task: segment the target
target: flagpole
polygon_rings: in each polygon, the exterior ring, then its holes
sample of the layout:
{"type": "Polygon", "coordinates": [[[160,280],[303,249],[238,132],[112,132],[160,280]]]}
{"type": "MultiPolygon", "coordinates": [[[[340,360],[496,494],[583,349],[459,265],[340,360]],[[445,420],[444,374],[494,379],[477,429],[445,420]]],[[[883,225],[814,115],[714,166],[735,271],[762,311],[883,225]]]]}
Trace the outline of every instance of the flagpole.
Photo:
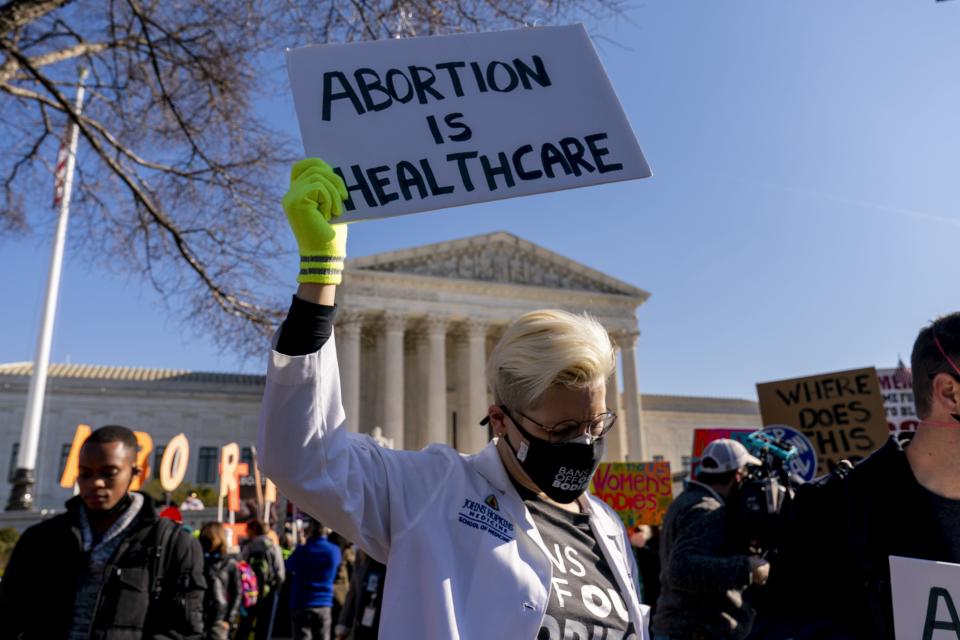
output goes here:
{"type": "MultiPolygon", "coordinates": [[[[17,460],[17,469],[13,478],[11,491],[6,511],[24,511],[33,509],[34,497],[35,472],[49,361],[61,274],[79,133],[79,128],[71,122],[62,197],[60,199],[60,210],[52,252],[41,329],[38,338],[29,389],[17,460]]],[[[74,107],[75,113],[80,114],[84,98],[84,84],[88,71],[81,68],[74,107]]]]}

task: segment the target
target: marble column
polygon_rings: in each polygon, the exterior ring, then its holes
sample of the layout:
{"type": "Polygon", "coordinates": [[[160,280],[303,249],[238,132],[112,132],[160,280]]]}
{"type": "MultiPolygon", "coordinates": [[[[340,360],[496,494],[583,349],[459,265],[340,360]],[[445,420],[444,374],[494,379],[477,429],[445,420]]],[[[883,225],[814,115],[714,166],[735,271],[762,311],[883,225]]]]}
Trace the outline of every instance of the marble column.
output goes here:
{"type": "Polygon", "coordinates": [[[441,443],[448,444],[447,419],[447,387],[446,364],[446,334],[449,323],[448,318],[428,316],[424,321],[427,348],[425,389],[426,397],[426,412],[425,435],[426,444],[441,443]]]}
{"type": "Polygon", "coordinates": [[[406,328],[406,315],[395,312],[387,312],[384,316],[384,345],[383,398],[384,406],[383,431],[384,437],[391,439],[395,449],[404,449],[404,332],[406,328]]]}
{"type": "MultiPolygon", "coordinates": [[[[616,413],[618,417],[615,426],[607,437],[606,461],[621,462],[625,461],[628,451],[628,433],[629,429],[628,422],[624,414],[620,396],[619,383],[620,376],[617,364],[606,383],[606,400],[607,410],[616,413]]],[[[615,353],[619,355],[619,349],[615,347],[615,353]]]]}
{"type": "Polygon", "coordinates": [[[340,314],[341,321],[336,325],[336,338],[341,381],[341,391],[347,426],[351,431],[358,431],[359,427],[360,381],[360,339],[362,327],[362,315],[356,312],[347,312],[340,314]]]}
{"type": "Polygon", "coordinates": [[[460,372],[458,383],[458,448],[461,452],[472,453],[480,451],[487,444],[487,428],[479,424],[487,412],[487,388],[485,378],[487,322],[471,320],[464,323],[464,333],[461,343],[462,347],[458,356],[458,368],[460,372]]]}
{"type": "Polygon", "coordinates": [[[628,454],[630,462],[641,462],[646,461],[647,452],[643,426],[642,411],[637,377],[636,358],[636,343],[640,331],[632,331],[619,334],[616,339],[622,350],[622,363],[624,386],[624,400],[629,449],[628,454]]]}

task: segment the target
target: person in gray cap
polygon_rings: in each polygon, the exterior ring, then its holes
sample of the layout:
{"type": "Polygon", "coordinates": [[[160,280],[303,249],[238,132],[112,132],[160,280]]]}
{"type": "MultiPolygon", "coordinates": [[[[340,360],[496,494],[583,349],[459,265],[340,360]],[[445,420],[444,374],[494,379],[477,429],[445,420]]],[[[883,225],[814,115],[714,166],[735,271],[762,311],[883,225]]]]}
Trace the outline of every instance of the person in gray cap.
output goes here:
{"type": "Polygon", "coordinates": [[[736,554],[734,541],[730,537],[726,504],[747,477],[747,466],[761,464],[741,443],[727,439],[720,439],[709,444],[702,454],[697,479],[689,481],[685,491],[671,504],[665,517],[661,535],[661,590],[651,628],[655,640],[739,640],[745,638],[751,629],[754,613],[743,597],[743,591],[752,584],[764,585],[769,574],[769,564],[763,558],[736,554]]]}

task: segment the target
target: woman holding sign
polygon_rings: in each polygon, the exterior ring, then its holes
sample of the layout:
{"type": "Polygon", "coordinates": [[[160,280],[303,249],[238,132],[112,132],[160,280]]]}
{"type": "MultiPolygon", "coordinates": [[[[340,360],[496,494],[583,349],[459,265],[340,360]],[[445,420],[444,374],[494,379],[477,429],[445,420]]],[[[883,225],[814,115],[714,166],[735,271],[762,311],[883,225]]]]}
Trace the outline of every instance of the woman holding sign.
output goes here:
{"type": "Polygon", "coordinates": [[[485,419],[498,437],[476,456],[462,456],[448,446],[432,445],[419,452],[383,450],[370,437],[350,432],[344,422],[335,342],[332,336],[336,285],[340,283],[346,246],[347,226],[329,224],[339,214],[346,191],[340,178],[322,160],[310,159],[295,164],[283,205],[301,252],[300,286],[270,355],[259,440],[262,468],[292,500],[388,566],[380,628],[381,638],[535,639],[556,640],[573,637],[636,640],[646,639],[646,608],[638,603],[635,562],[621,520],[601,501],[585,492],[604,451],[604,439],[617,419],[605,406],[605,382],[614,367],[613,351],[605,330],[593,319],[556,310],[527,313],[508,328],[487,362],[487,379],[495,399],[485,419]]]}

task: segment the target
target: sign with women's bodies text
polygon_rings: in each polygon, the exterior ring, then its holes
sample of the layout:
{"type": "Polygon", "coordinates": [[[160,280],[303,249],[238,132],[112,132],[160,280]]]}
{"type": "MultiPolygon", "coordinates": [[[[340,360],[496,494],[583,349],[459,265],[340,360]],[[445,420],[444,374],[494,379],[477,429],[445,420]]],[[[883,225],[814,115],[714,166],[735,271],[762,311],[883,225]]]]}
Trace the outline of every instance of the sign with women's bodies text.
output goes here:
{"type": "Polygon", "coordinates": [[[563,27],[542,27],[490,33],[450,35],[304,47],[287,51],[288,70],[305,153],[328,161],[343,178],[349,192],[342,221],[387,217],[492,200],[645,177],[651,174],[635,136],[582,24],[563,27]]]}
{"type": "Polygon", "coordinates": [[[591,492],[606,503],[618,513],[626,526],[647,525],[656,526],[661,524],[672,499],[672,479],[669,462],[652,462],[648,463],[601,463],[594,475],[591,484],[591,492]]]}

